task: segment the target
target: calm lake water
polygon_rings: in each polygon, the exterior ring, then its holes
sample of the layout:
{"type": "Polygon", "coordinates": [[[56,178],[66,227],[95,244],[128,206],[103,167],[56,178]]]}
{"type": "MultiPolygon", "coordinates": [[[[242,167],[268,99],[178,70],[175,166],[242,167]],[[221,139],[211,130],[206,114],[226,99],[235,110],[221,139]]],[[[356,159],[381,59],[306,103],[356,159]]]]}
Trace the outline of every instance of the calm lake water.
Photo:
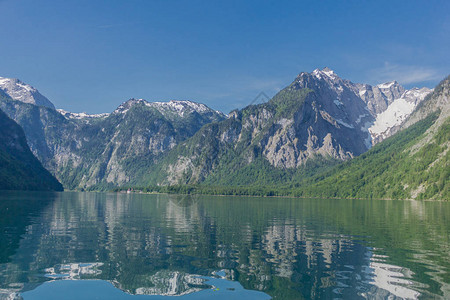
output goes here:
{"type": "Polygon", "coordinates": [[[450,202],[337,200],[158,195],[65,192],[61,193],[12,192],[0,191],[0,299],[171,299],[166,296],[181,296],[174,299],[303,299],[318,298],[325,299],[450,298],[450,202]]]}

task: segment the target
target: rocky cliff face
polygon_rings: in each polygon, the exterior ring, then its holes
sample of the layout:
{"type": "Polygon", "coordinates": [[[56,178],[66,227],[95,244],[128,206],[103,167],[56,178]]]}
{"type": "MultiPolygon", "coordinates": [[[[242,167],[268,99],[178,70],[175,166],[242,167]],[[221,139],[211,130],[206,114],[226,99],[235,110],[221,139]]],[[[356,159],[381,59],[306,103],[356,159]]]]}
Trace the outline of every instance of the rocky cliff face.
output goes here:
{"type": "Polygon", "coordinates": [[[322,70],[317,69],[310,73],[300,73],[294,81],[267,103],[249,107],[231,113],[228,120],[203,128],[188,141],[179,145],[166,159],[160,169],[165,175],[166,183],[172,184],[183,182],[192,183],[204,181],[211,174],[237,170],[252,164],[255,160],[262,159],[269,162],[273,167],[285,169],[302,167],[307,161],[319,158],[335,160],[346,160],[359,155],[370,149],[373,144],[382,140],[390,135],[389,128],[400,125],[413,109],[430,92],[429,88],[406,90],[395,81],[375,86],[364,84],[355,84],[339,77],[331,70],[326,68],[322,70]]]}

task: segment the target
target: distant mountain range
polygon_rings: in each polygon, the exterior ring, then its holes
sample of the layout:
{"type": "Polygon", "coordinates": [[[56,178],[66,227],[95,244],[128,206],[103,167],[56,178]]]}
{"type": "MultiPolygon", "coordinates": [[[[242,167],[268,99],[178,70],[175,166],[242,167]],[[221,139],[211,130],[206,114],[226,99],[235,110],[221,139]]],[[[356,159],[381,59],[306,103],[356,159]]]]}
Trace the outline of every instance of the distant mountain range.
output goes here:
{"type": "Polygon", "coordinates": [[[340,77],[329,68],[299,74],[296,79],[268,102],[233,111],[227,116],[204,105],[189,101],[151,102],[133,99],[122,103],[113,113],[93,115],[55,110],[53,104],[35,89],[15,79],[0,78],[0,90],[3,94],[0,103],[0,109],[22,126],[31,149],[44,166],[62,182],[66,189],[108,189],[119,186],[173,185],[179,184],[246,185],[285,184],[302,180],[341,162],[361,155],[380,142],[413,123],[418,107],[423,107],[424,99],[433,91],[427,88],[414,88],[407,91],[395,81],[372,86],[367,84],[353,83],[340,77]]]}

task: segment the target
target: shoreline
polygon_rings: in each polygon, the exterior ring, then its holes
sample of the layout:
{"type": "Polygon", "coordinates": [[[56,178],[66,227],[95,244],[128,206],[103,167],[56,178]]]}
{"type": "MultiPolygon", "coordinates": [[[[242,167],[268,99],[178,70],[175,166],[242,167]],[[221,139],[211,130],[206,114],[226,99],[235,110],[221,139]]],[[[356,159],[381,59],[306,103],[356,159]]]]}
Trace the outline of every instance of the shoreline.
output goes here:
{"type": "MultiPolygon", "coordinates": [[[[207,196],[230,197],[241,197],[264,198],[279,198],[302,199],[321,199],[344,200],[371,200],[394,201],[419,201],[442,202],[447,202],[450,200],[440,199],[407,199],[379,198],[361,198],[343,197],[339,197],[301,196],[292,196],[274,195],[270,196],[264,195],[233,195],[221,194],[183,193],[176,193],[154,192],[125,192],[105,191],[105,193],[128,194],[145,194],[149,195],[153,194],[160,195],[180,195],[203,196],[207,196]]],[[[104,192],[102,191],[84,191],[87,192],[104,192]]]]}

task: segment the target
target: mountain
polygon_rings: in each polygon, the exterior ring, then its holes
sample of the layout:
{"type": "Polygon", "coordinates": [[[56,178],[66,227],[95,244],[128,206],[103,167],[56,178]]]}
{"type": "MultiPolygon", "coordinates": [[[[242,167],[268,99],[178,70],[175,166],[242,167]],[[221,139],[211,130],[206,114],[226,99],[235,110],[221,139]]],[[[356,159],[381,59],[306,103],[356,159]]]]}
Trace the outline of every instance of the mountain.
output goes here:
{"type": "Polygon", "coordinates": [[[29,149],[24,132],[19,125],[9,118],[4,112],[0,110],[0,190],[54,190],[59,191],[63,190],[62,186],[41,164],[29,149]]]}
{"type": "Polygon", "coordinates": [[[426,88],[406,90],[395,81],[374,86],[356,83],[341,78],[332,70],[325,68],[299,74],[296,79],[268,102],[233,111],[227,116],[204,105],[189,101],[149,102],[142,99],[131,99],[123,103],[112,113],[94,115],[55,110],[53,104],[41,105],[35,93],[31,96],[26,91],[38,91],[15,79],[3,79],[5,88],[0,89],[0,107],[24,129],[30,148],[43,165],[69,189],[102,189],[128,185],[163,185],[204,183],[220,185],[265,184],[294,181],[314,174],[333,165],[360,155],[370,149],[372,145],[388,137],[400,129],[402,123],[430,91],[426,88]]]}
{"type": "Polygon", "coordinates": [[[40,106],[49,107],[47,108],[55,109],[54,105],[44,96],[40,94],[38,90],[29,85],[24,83],[17,79],[8,78],[0,77],[0,91],[7,95],[15,100],[40,106]]]}
{"type": "Polygon", "coordinates": [[[446,77],[434,90],[400,126],[401,131],[377,145],[369,151],[358,157],[331,170],[290,188],[296,189],[296,195],[330,197],[388,198],[401,199],[433,199],[450,200],[450,77],[446,77]]]}
{"type": "Polygon", "coordinates": [[[157,171],[150,181],[154,184],[191,184],[203,182],[218,185],[263,184],[289,181],[298,176],[304,176],[306,172],[321,165],[331,164],[356,157],[370,149],[372,145],[392,135],[391,128],[399,125],[425,97],[431,91],[427,88],[406,90],[395,81],[375,86],[353,83],[338,76],[328,68],[321,70],[317,69],[310,73],[300,73],[295,80],[266,103],[255,105],[231,112],[228,119],[221,122],[206,125],[191,138],[175,147],[158,165],[157,171]]]}
{"type": "Polygon", "coordinates": [[[47,106],[41,106],[14,99],[4,92],[0,91],[0,107],[24,129],[30,148],[43,165],[62,182],[67,189],[82,189],[103,188],[135,182],[144,175],[164,153],[192,135],[205,124],[225,119],[225,115],[200,104],[189,101],[151,102],[140,99],[131,99],[123,103],[113,113],[92,115],[84,113],[72,113],[61,110],[55,110],[47,106]]]}

